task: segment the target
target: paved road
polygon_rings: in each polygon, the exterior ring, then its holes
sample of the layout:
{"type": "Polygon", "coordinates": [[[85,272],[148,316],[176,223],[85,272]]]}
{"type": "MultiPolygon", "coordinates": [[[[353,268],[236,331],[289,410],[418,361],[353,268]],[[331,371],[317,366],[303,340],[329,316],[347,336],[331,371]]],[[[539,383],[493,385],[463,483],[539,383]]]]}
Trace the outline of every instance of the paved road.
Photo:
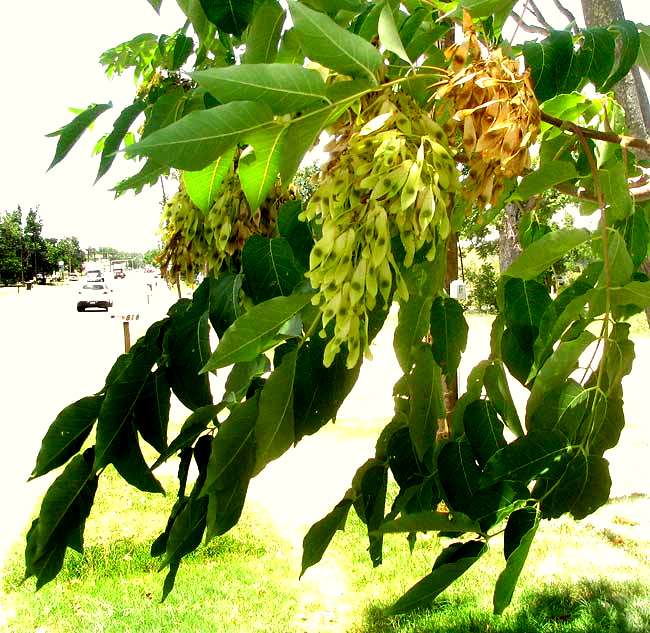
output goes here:
{"type": "Polygon", "coordinates": [[[98,391],[115,359],[124,349],[123,322],[111,316],[129,313],[139,314],[140,318],[130,326],[133,341],[152,322],[163,317],[175,297],[161,280],[150,290],[144,281],[154,282],[153,276],[133,273],[122,280],[107,280],[113,290],[114,306],[108,312],[96,311],[76,312],[76,297],[83,281],[72,282],[67,286],[37,286],[30,290],[2,289],[0,296],[0,478],[3,494],[3,516],[0,525],[0,563],[11,541],[27,523],[32,512],[35,498],[48,486],[52,478],[45,477],[27,484],[43,435],[60,410],[75,400],[98,391]]]}

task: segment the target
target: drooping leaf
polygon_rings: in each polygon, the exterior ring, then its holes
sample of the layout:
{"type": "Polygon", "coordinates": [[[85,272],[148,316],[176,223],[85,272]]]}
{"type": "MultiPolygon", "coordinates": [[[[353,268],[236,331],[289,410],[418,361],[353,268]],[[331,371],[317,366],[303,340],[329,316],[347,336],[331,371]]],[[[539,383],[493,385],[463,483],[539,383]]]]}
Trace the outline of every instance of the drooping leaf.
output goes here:
{"type": "Polygon", "coordinates": [[[118,458],[125,447],[121,445],[119,440],[123,427],[133,427],[132,417],[135,404],[146,385],[154,364],[159,361],[161,354],[160,339],[167,325],[167,322],[159,322],[149,328],[145,336],[139,340],[130,350],[128,364],[107,390],[99,412],[96,434],[95,470],[98,471],[118,458]]]}
{"type": "Polygon", "coordinates": [[[146,104],[144,101],[137,99],[133,104],[124,108],[114,123],[112,132],[106,138],[100,160],[100,164],[95,182],[96,182],[109,170],[118,152],[126,134],[131,126],[140,114],[144,111],[146,104]]]}
{"type": "Polygon", "coordinates": [[[258,377],[270,371],[271,369],[270,361],[266,355],[261,354],[252,361],[246,361],[235,363],[227,378],[224,388],[224,399],[238,401],[244,398],[247,393],[254,378],[258,377]]]}
{"type": "Polygon", "coordinates": [[[295,436],[295,431],[293,405],[293,397],[297,356],[295,350],[283,356],[281,363],[271,373],[260,394],[259,413],[255,428],[256,458],[255,473],[259,473],[269,462],[279,457],[294,444],[295,436]]]}
{"type": "Polygon", "coordinates": [[[431,320],[431,310],[434,292],[432,275],[429,274],[429,267],[415,265],[405,273],[405,279],[409,292],[409,301],[401,303],[398,318],[398,323],[395,329],[393,344],[397,359],[404,373],[409,373],[412,367],[414,354],[428,332],[431,320]]]}
{"type": "Polygon", "coordinates": [[[387,488],[387,466],[374,458],[368,460],[357,470],[352,483],[352,490],[354,497],[354,507],[359,517],[367,527],[369,542],[368,550],[374,567],[382,563],[383,533],[378,530],[384,518],[387,488]]]}
{"type": "Polygon", "coordinates": [[[280,115],[300,111],[319,104],[324,104],[326,92],[325,84],[321,76],[317,71],[298,64],[276,63],[262,63],[256,64],[249,63],[239,65],[195,71],[190,76],[222,103],[237,101],[247,101],[265,103],[275,115],[280,115]]]}
{"type": "Polygon", "coordinates": [[[297,294],[286,297],[277,297],[256,305],[243,315],[227,329],[222,338],[219,345],[205,365],[202,372],[209,371],[241,361],[253,360],[260,353],[272,347],[287,337],[279,332],[282,327],[303,308],[311,302],[311,294],[297,294]]]}
{"type": "Polygon", "coordinates": [[[141,170],[135,175],[120,181],[112,190],[116,192],[116,197],[123,195],[126,191],[132,190],[138,195],[146,185],[152,186],[158,182],[161,176],[167,172],[167,168],[152,160],[147,160],[141,170]]]}
{"type": "Polygon", "coordinates": [[[83,398],[65,407],[57,416],[48,429],[43,439],[30,480],[39,477],[64,464],[80,450],[93,428],[103,401],[103,396],[96,395],[83,398]]]}
{"type": "Polygon", "coordinates": [[[504,424],[499,418],[496,410],[489,400],[476,400],[465,408],[463,419],[465,431],[479,466],[483,467],[490,457],[507,444],[504,436],[504,424]]]}
{"type": "Polygon", "coordinates": [[[172,63],[170,70],[179,70],[187,60],[194,50],[194,40],[183,33],[178,33],[175,38],[174,42],[172,63]]]}
{"type": "Polygon", "coordinates": [[[463,314],[463,307],[456,299],[450,298],[437,297],[432,306],[430,319],[433,356],[450,384],[455,378],[462,354],[466,347],[469,328],[463,314]]]}
{"type": "Polygon", "coordinates": [[[474,454],[470,444],[465,438],[446,443],[439,453],[437,462],[439,478],[444,490],[448,504],[451,509],[466,513],[471,506],[471,497],[479,489],[480,483],[481,471],[475,460],[474,454]]]}
{"type": "Polygon", "coordinates": [[[158,369],[148,375],[143,389],[135,403],[134,412],[134,423],[142,438],[146,441],[161,454],[167,447],[167,431],[169,420],[171,390],[166,374],[163,370],[158,369]]]}
{"type": "Polygon", "coordinates": [[[208,20],[216,26],[219,31],[223,31],[239,37],[247,27],[254,13],[255,0],[222,0],[200,0],[200,4],[208,20]]]}
{"type": "Polygon", "coordinates": [[[391,615],[396,615],[402,613],[406,613],[418,608],[427,606],[443,591],[470,568],[483,554],[487,549],[486,543],[479,540],[473,540],[463,543],[455,543],[447,547],[439,556],[434,564],[432,572],[409,589],[387,612],[391,615]]]}
{"type": "Polygon", "coordinates": [[[426,455],[433,450],[438,426],[438,421],[446,416],[442,388],[442,374],[439,365],[435,362],[430,346],[422,344],[414,354],[414,366],[408,377],[408,383],[410,402],[409,429],[414,448],[419,459],[424,460],[426,455]]]}
{"type": "Polygon", "coordinates": [[[579,520],[588,516],[608,501],[611,487],[611,478],[609,472],[609,462],[602,457],[594,455],[585,455],[580,451],[569,463],[557,482],[553,482],[553,486],[543,498],[540,507],[543,518],[556,518],[569,511],[575,519],[579,520]]]}
{"type": "Polygon", "coordinates": [[[221,490],[213,489],[208,496],[209,501],[208,506],[206,541],[222,535],[235,526],[239,520],[244,506],[255,458],[253,446],[245,453],[245,459],[240,460],[237,464],[239,477],[232,486],[221,490]]]}
{"type": "Polygon", "coordinates": [[[497,579],[493,599],[494,613],[500,615],[510,604],[514,594],[514,590],[526,560],[539,523],[539,518],[536,508],[528,507],[517,510],[510,515],[504,534],[504,550],[506,561],[506,566],[497,579]]]}
{"type": "Polygon", "coordinates": [[[195,292],[193,301],[208,311],[210,323],[220,339],[231,324],[243,313],[240,303],[240,294],[242,286],[242,275],[231,273],[223,273],[217,278],[207,277],[195,292]]]}
{"type": "Polygon", "coordinates": [[[395,22],[392,10],[388,4],[384,4],[379,17],[378,24],[378,33],[381,43],[388,50],[394,53],[408,64],[412,64],[403,44],[395,22]]]}
{"type": "Polygon", "coordinates": [[[238,173],[243,191],[252,209],[256,210],[261,206],[276,182],[284,151],[288,126],[282,122],[276,125],[268,126],[246,139],[250,144],[241,155],[238,166],[238,173]]]}
{"type": "Polygon", "coordinates": [[[223,491],[236,485],[240,480],[244,471],[252,470],[255,464],[255,428],[259,410],[259,395],[258,394],[243,403],[234,406],[229,417],[222,424],[212,443],[206,479],[201,492],[202,497],[214,491],[223,491]]]}
{"type": "Polygon", "coordinates": [[[547,394],[560,387],[577,367],[580,356],[591,343],[596,340],[595,336],[588,331],[583,331],[576,339],[561,342],[557,348],[540,369],[533,384],[527,406],[526,421],[527,426],[531,416],[547,394]]]}
{"type": "MultiPolygon", "coordinates": [[[[33,562],[50,552],[57,541],[69,544],[70,535],[83,533],[83,526],[92,506],[98,480],[93,467],[93,449],[87,449],[84,454],[76,455],[50,486],[43,499],[39,513],[35,547],[33,553],[33,562]]],[[[77,545],[76,549],[81,549],[78,535],[75,539],[77,545]]]]}
{"type": "Polygon", "coordinates": [[[561,465],[571,453],[572,448],[564,434],[559,430],[545,431],[541,432],[531,431],[526,435],[515,440],[497,452],[488,462],[483,471],[481,486],[489,486],[500,481],[507,481],[520,482],[527,484],[534,479],[550,477],[561,465]]]}
{"type": "Polygon", "coordinates": [[[246,39],[246,49],[243,59],[245,65],[251,64],[272,63],[276,61],[279,42],[286,16],[282,8],[276,0],[263,0],[256,10],[249,26],[248,35],[246,39]]]}
{"type": "Polygon", "coordinates": [[[207,520],[208,497],[190,498],[172,524],[167,541],[165,557],[161,564],[160,569],[180,561],[182,557],[194,551],[201,543],[207,520]]]}
{"type": "Polygon", "coordinates": [[[302,203],[298,200],[289,200],[280,207],[277,225],[279,234],[288,241],[295,259],[304,270],[309,270],[309,256],[314,243],[313,237],[307,223],[300,221],[298,217],[302,210],[302,203]]]}
{"type": "Polygon", "coordinates": [[[538,406],[533,410],[527,420],[527,428],[531,431],[558,430],[562,432],[570,439],[574,438],[589,406],[589,392],[574,380],[569,378],[544,395],[538,406]]]}
{"type": "Polygon", "coordinates": [[[484,379],[486,393],[490,401],[504,421],[509,430],[517,437],[521,437],[524,433],[514,401],[512,397],[502,362],[494,361],[486,369],[484,379]]]}
{"type": "Polygon", "coordinates": [[[194,204],[205,213],[209,211],[215,200],[224,179],[231,167],[234,154],[234,147],[226,151],[212,163],[207,166],[203,169],[198,171],[185,171],[183,174],[183,179],[186,186],[187,192],[194,204]]]}
{"type": "Polygon", "coordinates": [[[323,555],[337,531],[344,529],[350,507],[352,506],[352,500],[348,495],[338,503],[329,514],[311,526],[303,540],[303,548],[300,577],[302,577],[307,569],[320,561],[323,555]]]}
{"type": "Polygon", "coordinates": [[[176,453],[184,448],[191,447],[200,435],[216,420],[218,413],[224,409],[226,405],[224,402],[215,405],[211,404],[201,407],[188,416],[183,425],[179,433],[164,451],[160,455],[151,467],[154,470],[172,456],[176,453]]]}
{"type": "Polygon", "coordinates": [[[82,135],[94,122],[101,114],[112,107],[112,102],[104,104],[92,104],[85,110],[79,114],[69,123],[60,129],[47,135],[49,137],[59,136],[54,158],[48,168],[50,169],[63,160],[82,135]]]}
{"type": "Polygon", "coordinates": [[[591,453],[597,456],[602,456],[605,451],[614,447],[617,445],[622,431],[625,425],[625,421],[622,398],[610,393],[604,402],[605,406],[604,411],[600,408],[594,407],[597,411],[603,414],[596,419],[598,424],[594,428],[590,443],[590,449],[591,453]]]}
{"type": "Polygon", "coordinates": [[[613,34],[606,29],[601,27],[591,27],[582,31],[584,40],[579,53],[581,59],[581,63],[587,77],[593,82],[597,89],[601,89],[610,74],[613,67],[615,56],[615,38],[613,34]]]}
{"type": "Polygon", "coordinates": [[[629,191],[625,166],[622,162],[618,161],[611,165],[609,165],[605,168],[599,169],[599,180],[604,198],[608,206],[606,211],[608,223],[612,225],[620,221],[624,221],[627,217],[633,213],[634,207],[632,199],[629,191]]]}
{"type": "Polygon", "coordinates": [[[228,149],[241,142],[245,142],[246,138],[271,122],[273,114],[269,107],[264,104],[251,101],[237,101],[213,107],[207,110],[192,112],[178,121],[167,126],[145,137],[139,142],[127,147],[127,156],[140,155],[151,157],[159,163],[185,170],[200,170],[215,160],[228,149]]]}
{"type": "Polygon", "coordinates": [[[25,559],[26,565],[25,576],[25,580],[33,576],[37,576],[36,588],[37,590],[56,577],[62,568],[67,547],[65,540],[55,540],[47,551],[37,557],[39,519],[37,518],[32,523],[26,537],[25,559]]]}
{"type": "Polygon", "coordinates": [[[332,19],[297,2],[292,0],[288,3],[295,30],[299,38],[302,49],[306,56],[324,66],[332,69],[341,74],[369,79],[376,83],[375,74],[382,62],[382,57],[375,47],[368,42],[336,24],[332,19]]]}
{"type": "Polygon", "coordinates": [[[504,287],[504,313],[507,326],[516,328],[518,335],[522,335],[520,330],[524,327],[538,328],[542,317],[552,301],[546,287],[538,282],[515,277],[506,281],[504,287]]]}
{"type": "Polygon", "coordinates": [[[200,373],[210,355],[209,332],[209,312],[201,302],[183,299],[178,301],[169,311],[170,319],[163,341],[164,365],[169,383],[174,393],[187,408],[194,410],[213,402],[207,375],[200,373]]]}
{"type": "Polygon", "coordinates": [[[569,91],[575,88],[582,73],[577,73],[573,63],[574,54],[571,33],[564,31],[551,31],[548,37],[540,42],[530,41],[525,43],[522,47],[526,66],[531,69],[531,79],[538,101],[543,102],[555,96],[562,90],[569,91]]]}

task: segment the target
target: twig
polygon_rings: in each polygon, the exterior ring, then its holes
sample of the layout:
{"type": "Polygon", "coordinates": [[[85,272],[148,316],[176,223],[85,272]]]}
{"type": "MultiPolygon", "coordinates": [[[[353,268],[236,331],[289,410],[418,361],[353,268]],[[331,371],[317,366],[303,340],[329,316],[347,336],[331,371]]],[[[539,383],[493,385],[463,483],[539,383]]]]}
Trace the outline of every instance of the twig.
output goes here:
{"type": "Polygon", "coordinates": [[[548,23],[539,9],[535,4],[534,0],[529,0],[529,4],[530,8],[535,15],[540,24],[545,27],[549,31],[554,30],[552,26],[548,23]]]}
{"type": "Polygon", "coordinates": [[[565,7],[561,4],[560,0],[553,0],[556,7],[569,21],[571,23],[574,33],[578,33],[578,28],[576,19],[574,15],[565,7]]]}
{"type": "Polygon", "coordinates": [[[524,22],[522,17],[514,11],[511,11],[510,15],[517,21],[517,28],[520,28],[524,31],[532,33],[536,33],[548,36],[549,32],[545,29],[541,27],[533,25],[529,25],[524,22]]]}

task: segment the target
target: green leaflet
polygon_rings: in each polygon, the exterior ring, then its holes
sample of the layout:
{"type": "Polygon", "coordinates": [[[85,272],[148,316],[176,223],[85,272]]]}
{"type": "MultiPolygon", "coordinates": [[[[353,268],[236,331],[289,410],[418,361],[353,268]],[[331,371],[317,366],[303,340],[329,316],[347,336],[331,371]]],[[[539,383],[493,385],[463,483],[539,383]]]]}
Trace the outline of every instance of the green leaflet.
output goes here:
{"type": "Polygon", "coordinates": [[[587,331],[583,331],[576,339],[562,342],[544,364],[536,375],[527,404],[526,421],[527,425],[531,417],[546,395],[561,386],[577,367],[580,356],[591,343],[596,340],[595,336],[587,331]]]}
{"type": "Polygon", "coordinates": [[[276,0],[264,0],[255,12],[249,27],[249,31],[246,44],[246,50],[242,60],[244,64],[271,63],[276,60],[281,33],[285,18],[285,12],[276,0]]]}
{"type": "Polygon", "coordinates": [[[92,125],[99,115],[112,107],[112,102],[105,104],[93,104],[79,114],[69,123],[60,129],[47,135],[49,137],[59,136],[54,157],[48,169],[50,169],[63,160],[85,131],[92,125]]]}
{"type": "Polygon", "coordinates": [[[446,378],[449,385],[454,380],[461,358],[462,353],[466,348],[468,332],[468,326],[463,314],[464,310],[462,306],[457,300],[450,298],[445,298],[438,296],[432,306],[430,319],[433,356],[446,378]]]}
{"type": "Polygon", "coordinates": [[[529,246],[508,268],[505,272],[508,276],[526,279],[533,279],[544,272],[553,264],[568,252],[591,238],[591,232],[586,229],[560,229],[544,236],[529,246]]]}
{"type": "Polygon", "coordinates": [[[586,455],[580,452],[570,461],[562,475],[549,492],[542,500],[540,508],[543,518],[556,518],[567,512],[571,513],[576,520],[583,519],[608,502],[611,486],[611,480],[609,472],[609,462],[601,456],[593,455],[586,455]]]}
{"type": "Polygon", "coordinates": [[[379,528],[384,519],[387,489],[387,465],[374,458],[368,460],[357,470],[352,483],[352,492],[354,496],[354,507],[359,517],[367,527],[369,546],[368,550],[372,562],[375,567],[382,563],[383,534],[379,528]]]}
{"type": "Polygon", "coordinates": [[[509,605],[512,599],[515,587],[529,553],[532,542],[539,524],[539,515],[536,509],[531,506],[514,511],[509,517],[504,534],[504,550],[506,561],[506,567],[500,574],[496,582],[493,599],[494,613],[500,615],[509,605]]]}
{"type": "Polygon", "coordinates": [[[239,37],[246,28],[253,15],[255,4],[254,0],[238,0],[235,2],[232,0],[200,0],[200,4],[208,20],[216,26],[218,30],[233,34],[239,37]]]}
{"type": "Polygon", "coordinates": [[[198,301],[181,299],[169,311],[170,319],[163,340],[164,366],[172,391],[188,409],[193,410],[212,403],[212,397],[208,377],[200,373],[210,355],[209,330],[209,313],[207,308],[198,301]]]}
{"type": "Polygon", "coordinates": [[[465,408],[463,419],[465,431],[479,466],[483,467],[490,457],[507,444],[504,436],[504,424],[499,418],[496,410],[489,400],[475,400],[465,408]]]}
{"type": "Polygon", "coordinates": [[[230,169],[234,155],[234,147],[228,150],[213,162],[201,170],[197,171],[187,171],[183,173],[183,179],[185,183],[188,194],[193,203],[205,213],[209,211],[215,200],[224,178],[230,169]]]}
{"type": "Polygon", "coordinates": [[[240,469],[248,470],[252,454],[252,468],[255,458],[255,430],[259,407],[259,396],[257,393],[253,398],[234,406],[228,419],[224,421],[213,440],[208,466],[206,479],[201,491],[201,496],[205,496],[213,491],[223,491],[237,484],[242,476],[240,469]]]}
{"type": "Polygon", "coordinates": [[[75,546],[78,551],[82,548],[81,536],[86,519],[90,512],[97,486],[97,477],[94,472],[93,463],[93,451],[91,447],[81,455],[75,456],[48,489],[41,504],[37,529],[33,537],[35,541],[28,544],[31,559],[28,563],[27,576],[32,575],[29,566],[39,568],[38,560],[43,557],[48,557],[53,548],[58,549],[57,542],[75,546]],[[74,541],[70,541],[70,535],[75,536],[74,541]]]}
{"type": "Polygon", "coordinates": [[[352,505],[352,500],[347,494],[334,508],[331,512],[322,519],[312,525],[303,540],[303,549],[300,578],[302,577],[307,569],[320,561],[323,555],[336,532],[344,529],[349,510],[352,505]]]}
{"type": "Polygon", "coordinates": [[[445,409],[442,390],[442,376],[440,367],[434,360],[431,347],[423,344],[418,349],[414,355],[414,366],[408,377],[408,383],[410,403],[409,430],[417,456],[421,461],[433,450],[438,426],[438,420],[445,417],[445,409]]]}
{"type": "Polygon", "coordinates": [[[324,104],[326,92],[325,84],[320,74],[315,70],[306,68],[298,64],[276,63],[266,63],[254,64],[250,63],[233,66],[197,71],[191,74],[192,78],[222,103],[237,101],[252,101],[266,104],[274,114],[279,115],[300,111],[312,106],[324,104]]]}
{"type": "Polygon", "coordinates": [[[288,128],[283,122],[275,125],[269,125],[248,137],[249,147],[245,149],[240,158],[238,166],[238,173],[241,185],[251,208],[255,210],[261,206],[275,183],[282,163],[288,128]]]}
{"type": "Polygon", "coordinates": [[[251,101],[238,101],[216,106],[206,110],[194,111],[175,122],[150,134],[127,148],[127,156],[140,155],[147,156],[162,164],[185,170],[199,170],[215,160],[228,149],[239,143],[245,142],[249,136],[261,130],[264,126],[275,125],[272,121],[273,114],[269,107],[264,104],[251,101]]]}
{"type": "Polygon", "coordinates": [[[411,611],[417,608],[428,606],[435,598],[473,565],[487,550],[487,544],[477,539],[463,543],[455,543],[447,547],[439,556],[434,564],[432,572],[413,586],[389,609],[389,615],[395,615],[411,611]]]}
{"type": "Polygon", "coordinates": [[[103,401],[103,396],[96,395],[83,398],[69,405],[62,410],[48,429],[43,439],[30,480],[39,477],[64,464],[80,450],[93,428],[103,401]]]}
{"type": "Polygon", "coordinates": [[[378,26],[378,32],[381,43],[390,51],[394,53],[408,64],[413,64],[405,49],[396,26],[392,10],[388,4],[384,4],[379,17],[378,26]]]}
{"type": "Polygon", "coordinates": [[[255,428],[256,460],[254,473],[258,473],[271,461],[279,457],[294,444],[295,436],[293,401],[293,395],[297,356],[297,352],[293,351],[284,355],[281,362],[270,375],[261,392],[259,404],[259,413],[255,428]]]}
{"type": "Polygon", "coordinates": [[[480,532],[480,528],[477,522],[472,520],[461,513],[449,513],[443,512],[431,511],[414,513],[404,515],[399,518],[384,522],[379,529],[384,533],[402,533],[425,532],[435,531],[436,532],[480,532]]]}
{"type": "Polygon", "coordinates": [[[113,129],[106,139],[104,145],[100,161],[100,164],[95,182],[96,182],[109,170],[118,152],[126,134],[131,126],[137,118],[144,110],[146,106],[145,102],[137,99],[133,104],[123,109],[114,124],[113,129]]]}
{"type": "Polygon", "coordinates": [[[375,47],[368,42],[339,26],[328,16],[308,8],[304,5],[292,0],[288,3],[296,32],[299,38],[304,55],[315,61],[344,75],[369,79],[376,83],[375,74],[382,62],[382,57],[375,47]]]}
{"type": "Polygon", "coordinates": [[[566,161],[555,161],[543,165],[523,178],[512,196],[513,199],[522,200],[527,200],[534,196],[543,192],[553,186],[579,176],[573,163],[566,161]]]}
{"type": "Polygon", "coordinates": [[[288,297],[276,297],[255,306],[243,315],[226,330],[217,348],[201,371],[203,373],[241,361],[249,361],[255,359],[258,354],[269,349],[288,337],[280,333],[282,327],[303,308],[311,302],[311,294],[296,294],[288,297]]]}

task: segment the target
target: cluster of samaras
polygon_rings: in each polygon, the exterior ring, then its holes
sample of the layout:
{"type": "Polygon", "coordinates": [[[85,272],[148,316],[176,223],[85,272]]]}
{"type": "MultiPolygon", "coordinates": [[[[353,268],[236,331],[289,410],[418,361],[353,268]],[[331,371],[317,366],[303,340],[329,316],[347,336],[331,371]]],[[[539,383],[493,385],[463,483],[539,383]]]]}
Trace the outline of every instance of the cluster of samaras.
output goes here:
{"type": "Polygon", "coordinates": [[[444,128],[451,138],[460,136],[470,169],[467,196],[481,205],[495,204],[504,188],[504,180],[521,175],[530,165],[530,147],[537,137],[540,124],[540,110],[527,71],[522,73],[516,60],[504,58],[500,49],[489,52],[485,59],[471,25],[466,28],[466,37],[462,44],[449,47],[445,53],[452,62],[454,73],[437,91],[441,109],[446,109],[450,116],[444,128]]]}

